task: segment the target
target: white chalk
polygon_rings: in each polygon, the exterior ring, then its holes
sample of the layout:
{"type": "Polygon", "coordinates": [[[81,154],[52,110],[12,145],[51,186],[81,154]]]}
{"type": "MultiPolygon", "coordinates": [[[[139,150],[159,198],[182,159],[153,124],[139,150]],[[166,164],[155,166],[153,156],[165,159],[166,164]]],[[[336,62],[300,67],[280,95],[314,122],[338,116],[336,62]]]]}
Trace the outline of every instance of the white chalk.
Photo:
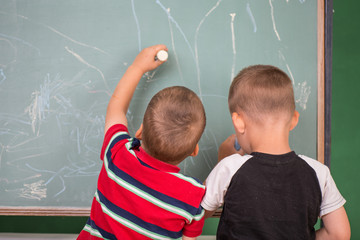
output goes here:
{"type": "Polygon", "coordinates": [[[155,58],[155,60],[164,61],[166,61],[168,58],[168,52],[164,50],[160,50],[157,54],[155,58]]]}

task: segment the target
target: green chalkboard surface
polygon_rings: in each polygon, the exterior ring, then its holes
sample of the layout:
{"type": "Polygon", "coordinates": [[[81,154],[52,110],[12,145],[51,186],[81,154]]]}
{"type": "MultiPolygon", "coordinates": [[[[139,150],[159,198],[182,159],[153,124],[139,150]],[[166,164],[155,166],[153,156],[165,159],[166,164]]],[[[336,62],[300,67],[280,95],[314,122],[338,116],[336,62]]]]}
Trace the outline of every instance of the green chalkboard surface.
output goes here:
{"type": "Polygon", "coordinates": [[[207,115],[207,126],[200,143],[200,152],[198,156],[189,158],[180,164],[183,173],[204,180],[216,163],[218,146],[233,130],[227,105],[228,89],[232,79],[241,68],[253,64],[272,64],[284,70],[293,81],[300,121],[291,136],[291,144],[296,152],[317,158],[318,28],[318,1],[300,0],[266,0],[258,1],[246,0],[184,0],[180,1],[160,0],[62,0],[16,0],[10,1],[0,0],[0,209],[26,209],[70,209],[66,214],[71,214],[72,208],[89,209],[95,189],[97,178],[102,163],[99,158],[102,143],[106,107],[111,94],[119,79],[141,49],[154,44],[166,44],[169,50],[169,60],[159,68],[146,74],[138,86],[128,113],[130,133],[134,133],[140,125],[147,103],[156,92],[165,87],[175,85],[183,85],[195,91],[203,101],[207,115]]]}

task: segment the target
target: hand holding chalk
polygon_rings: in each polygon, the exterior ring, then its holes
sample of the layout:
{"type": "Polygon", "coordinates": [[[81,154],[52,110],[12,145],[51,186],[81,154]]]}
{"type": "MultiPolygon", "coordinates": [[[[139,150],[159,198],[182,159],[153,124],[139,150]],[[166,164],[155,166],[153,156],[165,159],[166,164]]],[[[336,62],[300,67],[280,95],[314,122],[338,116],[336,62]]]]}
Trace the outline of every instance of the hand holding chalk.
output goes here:
{"type": "Polygon", "coordinates": [[[158,60],[162,62],[166,61],[168,58],[168,52],[164,50],[160,50],[155,57],[155,60],[158,60]]]}
{"type": "Polygon", "coordinates": [[[153,70],[161,65],[166,61],[165,57],[167,56],[167,49],[165,45],[159,44],[160,45],[156,45],[145,48],[137,55],[133,63],[131,64],[134,66],[143,73],[153,70]],[[159,61],[155,61],[155,60],[159,58],[159,61]]]}

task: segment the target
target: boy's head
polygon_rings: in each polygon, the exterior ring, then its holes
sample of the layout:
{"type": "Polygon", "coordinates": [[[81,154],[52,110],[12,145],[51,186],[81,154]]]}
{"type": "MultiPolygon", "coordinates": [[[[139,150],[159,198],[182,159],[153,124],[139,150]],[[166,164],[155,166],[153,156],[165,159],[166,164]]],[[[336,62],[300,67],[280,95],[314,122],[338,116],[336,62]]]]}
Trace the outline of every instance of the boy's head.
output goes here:
{"type": "Polygon", "coordinates": [[[199,147],[197,145],[204,130],[206,122],[205,111],[202,102],[196,94],[188,88],[179,86],[164,88],[152,98],[146,110],[143,121],[142,138],[144,148],[150,155],[160,160],[171,164],[176,165],[189,156],[199,147]]]}
{"type": "Polygon", "coordinates": [[[243,112],[252,121],[259,124],[272,117],[287,117],[291,119],[295,111],[295,103],[292,83],[287,74],[274,66],[266,65],[254,65],[243,69],[234,79],[230,87],[228,100],[230,111],[231,113],[238,112],[243,112]]]}

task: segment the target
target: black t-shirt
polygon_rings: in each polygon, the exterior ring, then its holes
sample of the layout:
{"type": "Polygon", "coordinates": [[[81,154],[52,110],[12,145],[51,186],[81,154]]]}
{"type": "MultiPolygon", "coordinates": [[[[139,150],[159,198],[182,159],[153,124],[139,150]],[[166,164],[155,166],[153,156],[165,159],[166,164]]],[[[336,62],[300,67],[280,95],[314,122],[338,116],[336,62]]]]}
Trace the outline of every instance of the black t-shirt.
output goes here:
{"type": "Polygon", "coordinates": [[[217,233],[217,239],[223,240],[226,239],[273,239],[277,240],[286,239],[315,239],[315,230],[313,226],[316,224],[320,211],[320,207],[322,199],[321,191],[316,173],[310,166],[293,152],[282,155],[271,155],[260,153],[252,153],[253,157],[246,161],[233,176],[224,199],[224,205],[217,233]]]}

